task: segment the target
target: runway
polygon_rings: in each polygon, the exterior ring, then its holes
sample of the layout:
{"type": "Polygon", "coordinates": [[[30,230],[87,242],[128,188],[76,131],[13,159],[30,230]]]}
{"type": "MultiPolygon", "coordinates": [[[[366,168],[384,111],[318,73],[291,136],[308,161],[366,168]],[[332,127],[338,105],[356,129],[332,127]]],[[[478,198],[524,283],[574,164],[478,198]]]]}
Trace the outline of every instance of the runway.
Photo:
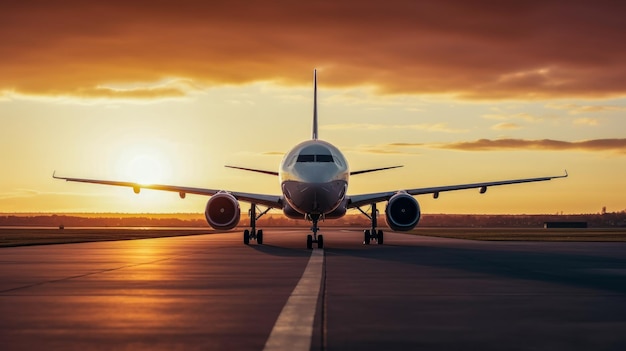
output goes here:
{"type": "Polygon", "coordinates": [[[322,228],[326,249],[312,253],[305,249],[305,229],[269,229],[265,230],[265,245],[243,246],[240,232],[154,239],[7,248],[0,249],[0,339],[3,350],[149,349],[154,350],[270,350],[270,333],[304,331],[300,319],[310,308],[312,324],[306,331],[307,349],[318,350],[556,350],[626,350],[626,243],[483,242],[385,233],[385,245],[362,246],[362,231],[322,228]],[[311,272],[319,266],[321,274],[318,280],[311,272]],[[303,313],[284,315],[292,307],[303,313]],[[277,322],[282,319],[291,321],[281,328],[277,322]]]}

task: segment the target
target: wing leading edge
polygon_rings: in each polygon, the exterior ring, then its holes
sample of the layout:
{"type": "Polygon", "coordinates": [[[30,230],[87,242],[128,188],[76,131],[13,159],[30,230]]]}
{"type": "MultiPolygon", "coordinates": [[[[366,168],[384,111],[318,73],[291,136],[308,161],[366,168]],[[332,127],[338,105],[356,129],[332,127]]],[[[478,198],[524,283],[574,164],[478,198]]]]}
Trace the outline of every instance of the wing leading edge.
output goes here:
{"type": "MultiPolygon", "coordinates": [[[[210,196],[214,195],[223,190],[201,188],[177,186],[173,185],[149,184],[149,185],[132,182],[93,179],[64,177],[58,177],[54,172],[53,178],[67,181],[116,186],[128,187],[133,189],[135,193],[139,193],[141,189],[159,190],[162,191],[177,192],[182,199],[188,194],[210,196]]],[[[239,200],[257,204],[268,207],[282,209],[283,205],[282,197],[278,195],[272,195],[237,192],[227,191],[239,200]]]]}
{"type": "MultiPolygon", "coordinates": [[[[270,175],[277,176],[280,174],[277,172],[250,168],[244,167],[226,165],[223,167],[229,168],[247,171],[260,173],[270,175]]],[[[399,166],[394,166],[363,170],[355,171],[350,172],[350,175],[357,175],[366,173],[375,172],[403,167],[402,165],[397,165],[399,166]]]]}
{"type": "MultiPolygon", "coordinates": [[[[475,183],[433,187],[409,189],[403,191],[410,195],[415,195],[432,194],[436,199],[441,192],[478,188],[479,188],[481,193],[485,193],[488,187],[513,184],[547,181],[552,179],[569,177],[566,170],[564,175],[509,180],[475,183]]],[[[350,196],[347,207],[350,208],[354,208],[370,204],[389,200],[394,195],[399,191],[390,191],[386,192],[363,194],[350,196]]]]}

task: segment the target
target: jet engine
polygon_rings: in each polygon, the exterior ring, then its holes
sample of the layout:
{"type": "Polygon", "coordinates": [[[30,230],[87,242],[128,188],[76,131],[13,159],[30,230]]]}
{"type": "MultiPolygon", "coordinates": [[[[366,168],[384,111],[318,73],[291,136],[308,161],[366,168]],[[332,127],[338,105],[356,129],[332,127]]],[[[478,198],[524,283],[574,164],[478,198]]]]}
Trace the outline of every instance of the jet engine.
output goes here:
{"type": "Polygon", "coordinates": [[[228,192],[221,191],[211,197],[207,203],[205,211],[205,217],[210,226],[219,230],[229,230],[235,227],[239,222],[241,213],[239,204],[236,198],[228,192]]]}
{"type": "Polygon", "coordinates": [[[386,221],[390,228],[395,231],[407,231],[413,229],[418,224],[421,214],[419,204],[415,198],[405,192],[398,192],[389,199],[386,208],[386,221]]]}

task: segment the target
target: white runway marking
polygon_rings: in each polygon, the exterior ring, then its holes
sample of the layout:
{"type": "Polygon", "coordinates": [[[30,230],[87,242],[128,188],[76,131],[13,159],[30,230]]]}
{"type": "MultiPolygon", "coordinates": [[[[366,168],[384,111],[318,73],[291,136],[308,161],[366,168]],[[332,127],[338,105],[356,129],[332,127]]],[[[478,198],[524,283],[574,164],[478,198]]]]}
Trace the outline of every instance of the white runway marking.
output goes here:
{"type": "Polygon", "coordinates": [[[321,287],[324,257],[324,253],[323,249],[314,249],[308,263],[302,276],[282,310],[265,345],[264,350],[310,350],[313,330],[313,326],[317,303],[321,287]]]}

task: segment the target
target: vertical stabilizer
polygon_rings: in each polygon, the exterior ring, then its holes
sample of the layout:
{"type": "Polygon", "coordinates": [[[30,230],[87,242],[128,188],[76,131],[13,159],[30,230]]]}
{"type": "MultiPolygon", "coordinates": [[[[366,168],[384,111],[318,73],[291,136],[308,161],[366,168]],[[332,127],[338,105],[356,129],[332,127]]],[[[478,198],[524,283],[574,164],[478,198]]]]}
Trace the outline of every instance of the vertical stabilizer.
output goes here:
{"type": "Polygon", "coordinates": [[[313,116],[312,139],[317,141],[318,137],[318,126],[317,105],[317,71],[318,70],[314,69],[314,105],[313,116]]]}

